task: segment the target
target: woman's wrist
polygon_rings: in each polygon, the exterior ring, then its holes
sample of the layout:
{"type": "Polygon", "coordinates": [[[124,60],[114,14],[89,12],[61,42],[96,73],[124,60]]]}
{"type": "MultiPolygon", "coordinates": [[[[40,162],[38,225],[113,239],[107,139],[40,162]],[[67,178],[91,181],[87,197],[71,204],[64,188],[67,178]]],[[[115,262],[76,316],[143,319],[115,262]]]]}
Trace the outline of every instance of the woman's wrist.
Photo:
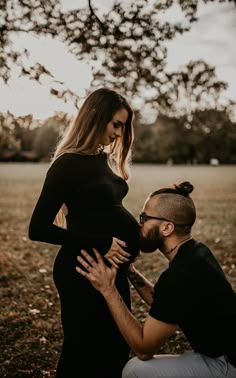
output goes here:
{"type": "Polygon", "coordinates": [[[134,263],[130,263],[128,270],[128,275],[133,273],[137,272],[136,267],[135,269],[134,263]]]}

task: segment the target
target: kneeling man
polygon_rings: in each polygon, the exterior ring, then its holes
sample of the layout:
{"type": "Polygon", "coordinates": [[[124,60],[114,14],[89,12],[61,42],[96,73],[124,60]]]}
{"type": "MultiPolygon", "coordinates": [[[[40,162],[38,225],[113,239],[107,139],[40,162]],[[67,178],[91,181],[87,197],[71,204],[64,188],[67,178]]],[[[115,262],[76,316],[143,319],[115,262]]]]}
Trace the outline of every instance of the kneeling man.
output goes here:
{"type": "Polygon", "coordinates": [[[76,267],[77,271],[89,280],[96,289],[104,296],[110,311],[122,334],[137,357],[131,358],[124,368],[122,378],[194,377],[236,377],[236,295],[214,255],[206,245],[192,238],[191,233],[191,228],[196,218],[196,209],[190,194],[194,187],[188,182],[184,182],[171,188],[163,188],[154,192],[148,197],[140,214],[141,238],[141,251],[146,252],[155,252],[158,248],[169,261],[169,266],[160,276],[155,285],[150,282],[135,268],[134,264],[130,264],[129,273],[130,280],[138,292],[150,307],[149,313],[143,325],[134,317],[123,302],[115,285],[117,267],[108,267],[99,253],[95,250],[96,261],[85,251],[81,251],[78,261],[84,269],[76,267]],[[158,351],[174,332],[178,329],[182,330],[193,349],[180,355],[157,355],[158,351]]]}

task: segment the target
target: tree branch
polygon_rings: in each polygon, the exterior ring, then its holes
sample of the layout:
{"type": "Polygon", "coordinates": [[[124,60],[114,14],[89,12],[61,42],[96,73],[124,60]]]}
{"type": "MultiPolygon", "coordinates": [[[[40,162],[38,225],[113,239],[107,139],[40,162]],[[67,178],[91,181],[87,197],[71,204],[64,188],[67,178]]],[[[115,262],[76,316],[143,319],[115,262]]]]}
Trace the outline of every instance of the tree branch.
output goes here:
{"type": "Polygon", "coordinates": [[[104,24],[99,18],[94,11],[93,6],[92,8],[91,0],[88,0],[89,9],[91,14],[92,15],[93,15],[99,24],[102,28],[104,31],[106,28],[104,24]]]}

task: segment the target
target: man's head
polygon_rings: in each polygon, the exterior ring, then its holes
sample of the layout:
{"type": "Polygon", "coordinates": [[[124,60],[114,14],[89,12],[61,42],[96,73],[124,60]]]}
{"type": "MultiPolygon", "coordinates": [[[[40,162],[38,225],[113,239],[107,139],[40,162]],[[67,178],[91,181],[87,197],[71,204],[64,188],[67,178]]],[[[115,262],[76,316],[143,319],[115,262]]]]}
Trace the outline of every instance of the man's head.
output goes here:
{"type": "Polygon", "coordinates": [[[183,238],[191,233],[191,228],[195,221],[196,217],[196,211],[194,203],[192,199],[189,195],[193,190],[192,184],[188,182],[184,182],[178,185],[175,185],[171,188],[163,188],[151,193],[145,202],[142,212],[140,214],[141,234],[141,250],[144,252],[153,252],[158,248],[160,249],[164,247],[167,239],[175,237],[176,240],[183,238]]]}

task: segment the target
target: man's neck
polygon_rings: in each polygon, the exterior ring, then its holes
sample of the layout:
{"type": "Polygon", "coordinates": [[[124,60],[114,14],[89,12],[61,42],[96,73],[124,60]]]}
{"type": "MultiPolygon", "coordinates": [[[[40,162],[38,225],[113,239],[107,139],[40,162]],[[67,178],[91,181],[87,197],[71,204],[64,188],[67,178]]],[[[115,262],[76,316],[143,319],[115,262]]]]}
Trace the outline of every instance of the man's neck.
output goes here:
{"type": "Polygon", "coordinates": [[[161,249],[161,251],[166,258],[171,262],[176,255],[181,245],[192,239],[191,235],[189,234],[182,238],[176,238],[168,241],[168,244],[166,241],[166,245],[164,245],[161,249]]]}

